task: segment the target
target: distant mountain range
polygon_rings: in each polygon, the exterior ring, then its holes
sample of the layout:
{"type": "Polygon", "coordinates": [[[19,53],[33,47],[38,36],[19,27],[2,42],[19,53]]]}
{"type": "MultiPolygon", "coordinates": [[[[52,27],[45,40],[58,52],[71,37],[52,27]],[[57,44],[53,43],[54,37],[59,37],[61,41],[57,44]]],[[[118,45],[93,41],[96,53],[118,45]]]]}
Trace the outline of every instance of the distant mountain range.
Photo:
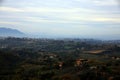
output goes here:
{"type": "Polygon", "coordinates": [[[24,33],[18,30],[9,28],[0,28],[0,36],[5,37],[9,37],[7,36],[14,37],[24,37],[26,35],[24,33]]]}

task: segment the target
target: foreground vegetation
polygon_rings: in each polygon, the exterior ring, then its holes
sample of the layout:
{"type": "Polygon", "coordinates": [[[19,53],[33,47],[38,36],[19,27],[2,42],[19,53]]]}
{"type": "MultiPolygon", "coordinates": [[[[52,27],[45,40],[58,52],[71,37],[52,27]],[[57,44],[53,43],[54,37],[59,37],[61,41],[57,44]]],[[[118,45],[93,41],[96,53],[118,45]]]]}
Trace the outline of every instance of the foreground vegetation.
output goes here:
{"type": "Polygon", "coordinates": [[[8,37],[10,38],[0,38],[0,80],[120,80],[120,53],[120,41],[104,41],[88,39],[63,39],[59,40],[51,39],[38,39],[18,38],[12,38],[8,37]]]}

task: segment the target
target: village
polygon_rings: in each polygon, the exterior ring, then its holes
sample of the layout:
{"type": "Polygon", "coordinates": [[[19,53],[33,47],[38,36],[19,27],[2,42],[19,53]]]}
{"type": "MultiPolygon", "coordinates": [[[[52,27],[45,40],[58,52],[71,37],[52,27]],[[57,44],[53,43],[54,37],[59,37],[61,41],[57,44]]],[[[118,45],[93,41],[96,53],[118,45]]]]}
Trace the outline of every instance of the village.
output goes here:
{"type": "Polygon", "coordinates": [[[113,41],[105,42],[97,41],[87,40],[69,39],[65,40],[39,39],[30,39],[22,38],[24,39],[18,38],[3,38],[5,39],[0,39],[0,80],[118,80],[120,79],[119,74],[120,76],[120,50],[119,43],[110,43],[113,41]]]}

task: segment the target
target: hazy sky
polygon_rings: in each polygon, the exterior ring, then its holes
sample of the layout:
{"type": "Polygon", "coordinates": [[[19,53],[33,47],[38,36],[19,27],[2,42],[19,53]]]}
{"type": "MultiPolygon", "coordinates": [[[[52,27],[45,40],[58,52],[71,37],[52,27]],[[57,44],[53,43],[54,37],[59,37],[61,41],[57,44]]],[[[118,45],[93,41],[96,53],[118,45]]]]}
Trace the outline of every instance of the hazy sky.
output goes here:
{"type": "Polygon", "coordinates": [[[120,39],[120,0],[0,0],[0,27],[5,27],[17,29],[23,31],[24,33],[28,33],[37,35],[42,34],[49,34],[57,36],[76,37],[100,38],[113,39],[120,39]]]}

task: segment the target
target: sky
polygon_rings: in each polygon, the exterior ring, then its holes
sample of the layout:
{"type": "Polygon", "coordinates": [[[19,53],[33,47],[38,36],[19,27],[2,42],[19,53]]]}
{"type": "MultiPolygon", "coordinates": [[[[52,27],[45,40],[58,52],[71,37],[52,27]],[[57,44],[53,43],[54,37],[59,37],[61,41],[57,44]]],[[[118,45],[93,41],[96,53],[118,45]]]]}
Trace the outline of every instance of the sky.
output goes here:
{"type": "Polygon", "coordinates": [[[23,32],[28,34],[37,35],[42,36],[40,35],[63,37],[82,38],[88,38],[107,39],[120,39],[120,0],[0,0],[0,27],[10,28],[17,29],[23,32]]]}

